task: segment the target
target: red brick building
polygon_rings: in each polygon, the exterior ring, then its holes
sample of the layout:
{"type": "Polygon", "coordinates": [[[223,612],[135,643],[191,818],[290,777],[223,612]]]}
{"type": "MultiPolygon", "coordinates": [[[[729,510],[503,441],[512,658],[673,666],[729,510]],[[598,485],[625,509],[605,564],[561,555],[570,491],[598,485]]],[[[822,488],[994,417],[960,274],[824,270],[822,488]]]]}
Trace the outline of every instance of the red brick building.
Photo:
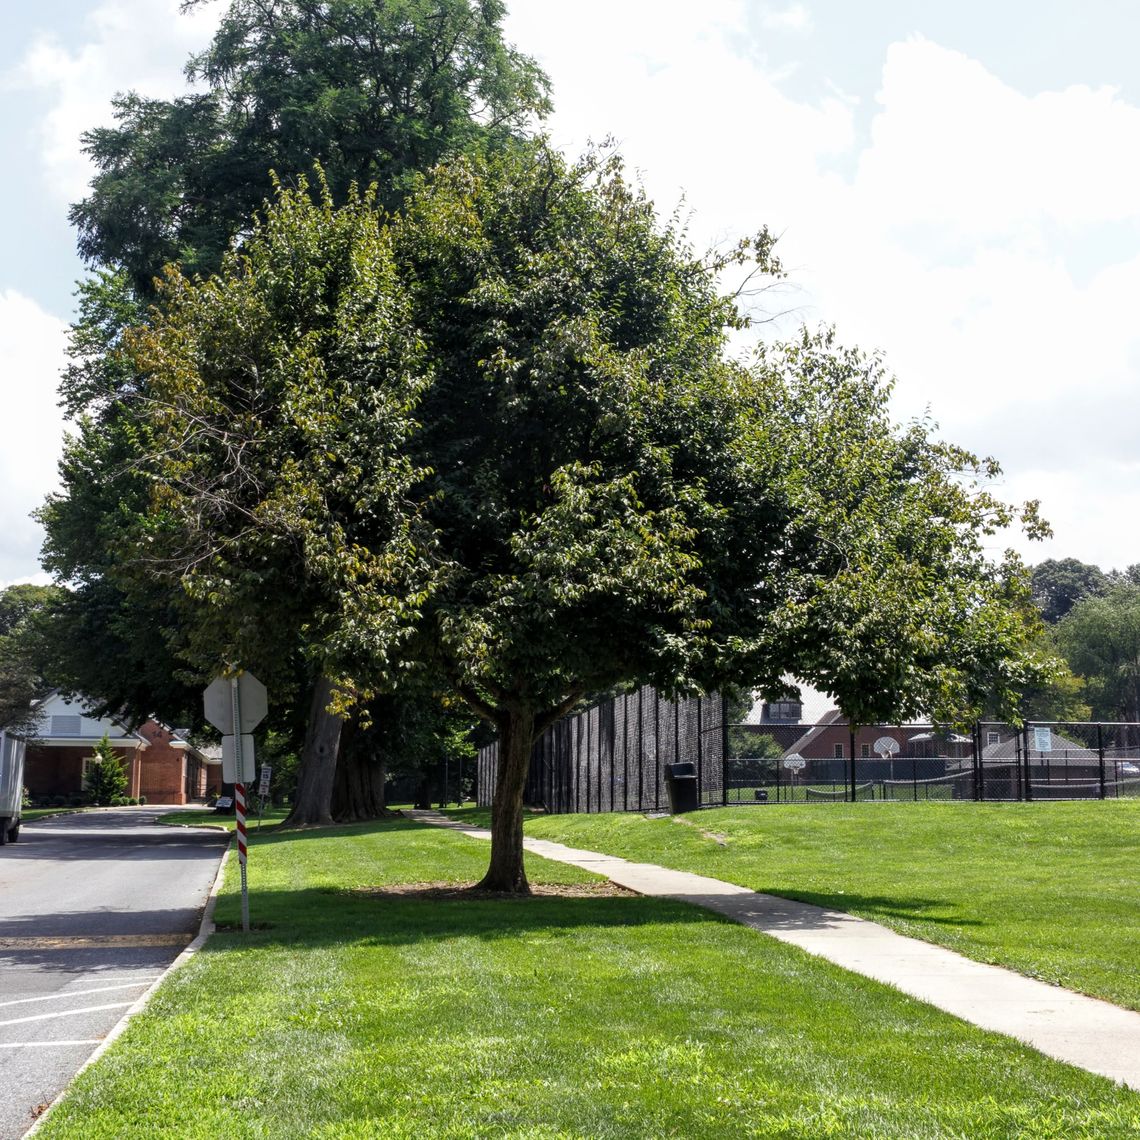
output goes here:
{"type": "Polygon", "coordinates": [[[208,783],[218,783],[217,771],[210,780],[210,771],[218,763],[176,732],[152,719],[132,730],[113,718],[94,718],[88,715],[82,697],[68,702],[58,693],[48,696],[40,705],[41,718],[35,735],[27,740],[24,782],[33,799],[80,796],[83,792],[87,769],[99,740],[106,734],[128,777],[126,796],[157,804],[185,804],[205,799],[208,783]]]}

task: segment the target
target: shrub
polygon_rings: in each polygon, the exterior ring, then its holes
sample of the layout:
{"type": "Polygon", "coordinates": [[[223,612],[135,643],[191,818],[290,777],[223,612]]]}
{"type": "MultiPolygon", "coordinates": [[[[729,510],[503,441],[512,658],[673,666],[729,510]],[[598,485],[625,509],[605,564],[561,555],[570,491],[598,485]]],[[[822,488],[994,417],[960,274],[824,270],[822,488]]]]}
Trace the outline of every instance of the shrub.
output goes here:
{"type": "Polygon", "coordinates": [[[147,797],[144,795],[140,795],[137,801],[139,805],[145,805],[147,802],[147,797]]]}
{"type": "Polygon", "coordinates": [[[119,800],[125,803],[124,794],[127,790],[127,775],[109,742],[108,736],[105,734],[96,746],[88,770],[85,787],[95,804],[117,806],[114,801],[119,800]]]}

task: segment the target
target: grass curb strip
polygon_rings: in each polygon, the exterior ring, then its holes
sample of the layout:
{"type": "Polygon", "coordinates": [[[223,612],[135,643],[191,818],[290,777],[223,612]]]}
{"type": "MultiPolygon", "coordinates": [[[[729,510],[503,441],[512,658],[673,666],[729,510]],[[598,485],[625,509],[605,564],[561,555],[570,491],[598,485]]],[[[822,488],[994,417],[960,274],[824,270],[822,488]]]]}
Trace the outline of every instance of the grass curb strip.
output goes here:
{"type": "Polygon", "coordinates": [[[205,944],[214,931],[213,917],[226,869],[233,847],[232,842],[223,853],[204,908],[197,935],[129,1008],[64,1087],[24,1134],[25,1139],[36,1134],[68,1092],[74,1080],[101,1058],[126,1029],[131,1020],[145,1009],[158,989],[172,973],[183,967],[205,944]]]}

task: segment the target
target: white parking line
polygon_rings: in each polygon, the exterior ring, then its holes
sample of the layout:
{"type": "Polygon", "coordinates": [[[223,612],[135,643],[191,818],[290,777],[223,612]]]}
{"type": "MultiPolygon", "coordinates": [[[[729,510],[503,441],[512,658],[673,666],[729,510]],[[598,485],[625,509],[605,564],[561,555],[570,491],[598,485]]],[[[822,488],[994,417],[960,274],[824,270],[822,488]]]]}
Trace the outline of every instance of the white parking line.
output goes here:
{"type": "Polygon", "coordinates": [[[129,988],[147,987],[154,979],[148,979],[116,985],[78,991],[60,991],[54,993],[0,1002],[0,1008],[40,1001],[48,1001],[107,992],[129,988]]]}
{"type": "Polygon", "coordinates": [[[117,1003],[42,1014],[26,1017],[0,1021],[0,1027],[31,1022],[77,1015],[81,1014],[129,1007],[135,1003],[131,1001],[117,1003]]]}

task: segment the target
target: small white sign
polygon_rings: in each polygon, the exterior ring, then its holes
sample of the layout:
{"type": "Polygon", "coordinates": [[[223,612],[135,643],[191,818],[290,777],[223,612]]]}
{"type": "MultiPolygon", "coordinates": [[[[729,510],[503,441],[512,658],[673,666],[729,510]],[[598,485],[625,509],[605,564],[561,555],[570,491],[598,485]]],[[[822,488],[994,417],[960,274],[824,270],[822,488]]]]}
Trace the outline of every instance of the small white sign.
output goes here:
{"type": "Polygon", "coordinates": [[[786,757],[783,761],[783,766],[787,769],[794,771],[802,770],[806,767],[807,761],[801,756],[798,754],[786,757]]]}
{"type": "Polygon", "coordinates": [[[1052,751],[1052,730],[1048,727],[1035,727],[1033,731],[1034,733],[1034,747],[1037,752],[1042,753],[1047,753],[1052,751]]]}
{"type": "Polygon", "coordinates": [[[267,764],[263,764],[260,769],[260,780],[258,788],[258,796],[263,799],[269,795],[271,775],[271,766],[267,764]]]}
{"type": "Polygon", "coordinates": [[[253,735],[243,734],[240,739],[241,743],[241,766],[239,772],[236,738],[231,735],[222,737],[222,778],[224,783],[250,783],[256,778],[256,767],[253,735]]]}

